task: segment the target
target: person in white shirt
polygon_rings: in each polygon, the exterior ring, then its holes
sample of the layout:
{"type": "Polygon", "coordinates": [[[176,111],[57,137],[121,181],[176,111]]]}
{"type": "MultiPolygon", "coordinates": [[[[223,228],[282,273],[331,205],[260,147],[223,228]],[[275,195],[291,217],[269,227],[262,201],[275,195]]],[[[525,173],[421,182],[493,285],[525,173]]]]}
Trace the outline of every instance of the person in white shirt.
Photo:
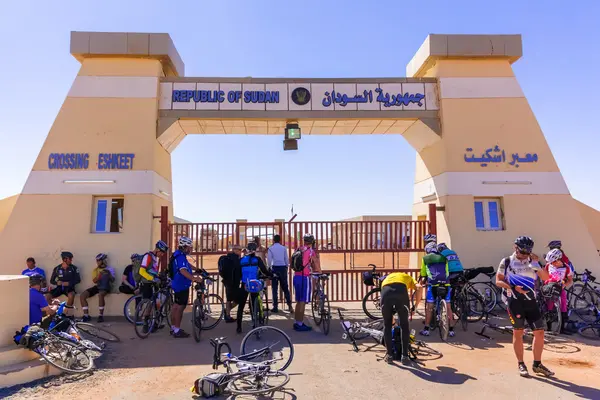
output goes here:
{"type": "Polygon", "coordinates": [[[279,283],[281,283],[281,287],[290,313],[294,312],[293,311],[291,303],[291,298],[288,281],[288,268],[289,262],[288,253],[288,249],[284,246],[280,244],[281,239],[280,235],[274,235],[273,239],[274,243],[268,250],[267,259],[268,267],[272,270],[274,277],[272,280],[272,285],[273,307],[272,312],[277,313],[278,311],[278,295],[279,283]]]}

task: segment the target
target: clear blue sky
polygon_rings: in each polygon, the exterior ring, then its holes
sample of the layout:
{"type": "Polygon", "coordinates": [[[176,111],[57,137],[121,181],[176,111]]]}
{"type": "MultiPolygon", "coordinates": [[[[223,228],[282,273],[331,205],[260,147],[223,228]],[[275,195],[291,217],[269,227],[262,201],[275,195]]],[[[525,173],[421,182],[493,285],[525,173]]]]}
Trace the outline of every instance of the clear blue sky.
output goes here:
{"type": "MultiPolygon", "coordinates": [[[[19,193],[80,65],[69,53],[70,30],[154,32],[169,32],[186,65],[186,76],[277,77],[378,77],[405,76],[405,67],[428,33],[523,33],[524,57],[513,66],[574,197],[600,209],[600,191],[596,186],[596,175],[600,168],[600,126],[598,105],[600,53],[600,2],[596,1],[470,1],[241,1],[61,1],[19,1],[4,2],[0,16],[0,138],[1,198],[19,193]]],[[[411,212],[415,152],[401,136],[357,136],[303,137],[298,152],[282,152],[281,136],[188,136],[173,154],[173,175],[176,215],[199,222],[228,221],[244,217],[255,221],[289,217],[292,202],[301,220],[343,218],[366,214],[407,214],[411,212]],[[307,195],[292,191],[292,181],[308,181],[315,191],[307,195]]]]}

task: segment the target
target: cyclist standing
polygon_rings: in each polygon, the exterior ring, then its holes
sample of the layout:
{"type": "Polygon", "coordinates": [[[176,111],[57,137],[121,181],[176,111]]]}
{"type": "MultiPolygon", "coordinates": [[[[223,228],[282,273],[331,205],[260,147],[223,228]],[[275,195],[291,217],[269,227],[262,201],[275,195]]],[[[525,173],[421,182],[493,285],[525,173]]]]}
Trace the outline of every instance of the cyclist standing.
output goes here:
{"type": "Polygon", "coordinates": [[[408,290],[417,290],[415,308],[419,306],[422,291],[417,289],[417,285],[413,277],[405,273],[399,272],[395,272],[386,276],[381,285],[381,300],[382,312],[384,323],[384,339],[387,351],[385,361],[389,364],[393,363],[394,348],[392,337],[393,320],[396,313],[399,315],[399,323],[401,331],[401,339],[402,351],[401,360],[402,364],[406,365],[410,363],[409,355],[408,353],[410,336],[409,323],[409,313],[410,303],[408,290]]]}
{"type": "MultiPolygon", "coordinates": [[[[159,282],[158,271],[159,259],[167,253],[168,249],[168,245],[164,241],[160,240],[155,244],[155,250],[147,253],[143,255],[139,270],[140,284],[140,293],[142,294],[142,298],[151,300],[154,292],[155,283],[159,282]]],[[[149,307],[145,314],[143,329],[144,333],[148,333],[148,318],[151,311],[149,307]]],[[[153,328],[152,330],[162,328],[162,326],[153,328]]]]}
{"type": "Polygon", "coordinates": [[[295,322],[293,326],[294,330],[299,331],[309,331],[313,328],[303,322],[306,303],[311,301],[312,290],[311,271],[319,273],[321,272],[320,262],[313,245],[315,241],[314,236],[308,233],[304,235],[303,239],[304,245],[299,248],[302,254],[302,263],[304,269],[294,273],[293,282],[296,302],[295,309],[295,322]]]}
{"type": "MultiPolygon", "coordinates": [[[[272,277],[272,273],[267,268],[260,257],[256,253],[258,247],[256,242],[249,242],[247,246],[247,253],[240,261],[242,276],[241,280],[242,284],[239,293],[239,303],[237,313],[237,326],[236,333],[242,333],[242,322],[244,309],[249,293],[246,286],[250,280],[256,280],[267,277],[272,277]]],[[[261,294],[259,293],[251,293],[250,300],[251,303],[261,294]]]]}
{"type": "MultiPolygon", "coordinates": [[[[560,329],[560,333],[569,334],[564,328],[568,320],[568,308],[567,295],[565,289],[573,284],[573,273],[570,267],[562,261],[563,253],[557,248],[551,250],[546,256],[545,259],[547,263],[544,268],[549,275],[548,279],[544,281],[544,285],[555,285],[557,284],[561,286],[561,296],[560,294],[561,303],[562,323],[560,329]]],[[[554,303],[550,298],[547,302],[547,307],[550,312],[554,309],[554,303]]]]}
{"type": "Polygon", "coordinates": [[[496,285],[504,289],[503,298],[507,299],[507,310],[513,329],[513,347],[518,363],[519,372],[521,376],[530,376],[524,361],[523,337],[524,331],[524,323],[526,320],[533,333],[534,337],[533,346],[533,353],[534,359],[533,372],[549,377],[555,374],[541,363],[542,354],[544,343],[544,325],[535,294],[535,282],[538,277],[542,280],[548,279],[549,275],[540,265],[538,256],[532,253],[534,242],[530,237],[520,236],[514,242],[514,253],[509,257],[505,258],[500,262],[496,278],[496,285]]]}
{"type": "MultiPolygon", "coordinates": [[[[424,329],[419,333],[424,336],[430,336],[429,325],[433,316],[436,295],[434,287],[442,285],[448,288],[445,300],[447,304],[447,309],[449,324],[453,323],[453,318],[451,306],[451,289],[448,282],[449,276],[448,262],[445,257],[440,254],[434,241],[430,241],[425,247],[425,255],[422,260],[421,272],[421,283],[426,282],[427,286],[426,299],[426,313],[424,329]]],[[[455,337],[454,327],[449,325],[449,337],[455,337]]]]}
{"type": "Polygon", "coordinates": [[[178,241],[178,248],[173,255],[173,270],[174,274],[171,284],[174,294],[174,303],[171,310],[172,332],[173,337],[178,338],[190,337],[190,334],[181,329],[181,322],[183,317],[183,313],[189,301],[189,291],[192,281],[198,282],[202,282],[203,278],[195,276],[193,274],[192,268],[187,259],[187,255],[191,251],[193,242],[189,237],[181,236],[178,241]]]}

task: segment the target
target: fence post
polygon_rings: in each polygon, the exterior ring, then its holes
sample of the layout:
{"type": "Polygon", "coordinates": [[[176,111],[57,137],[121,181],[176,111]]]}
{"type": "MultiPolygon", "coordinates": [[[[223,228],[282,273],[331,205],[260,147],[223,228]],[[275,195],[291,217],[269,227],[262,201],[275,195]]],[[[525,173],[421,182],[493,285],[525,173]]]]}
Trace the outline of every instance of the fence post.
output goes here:
{"type": "MultiPolygon", "coordinates": [[[[161,240],[170,245],[170,252],[173,245],[168,239],[169,234],[168,207],[169,206],[161,206],[161,215],[160,219],[161,229],[161,240]]],[[[161,272],[164,268],[166,271],[167,259],[167,253],[160,260],[161,267],[159,269],[161,272]]]]}
{"type": "Polygon", "coordinates": [[[435,203],[430,203],[429,206],[429,233],[432,234],[437,234],[437,219],[436,212],[437,212],[436,208],[437,208],[435,203]]]}

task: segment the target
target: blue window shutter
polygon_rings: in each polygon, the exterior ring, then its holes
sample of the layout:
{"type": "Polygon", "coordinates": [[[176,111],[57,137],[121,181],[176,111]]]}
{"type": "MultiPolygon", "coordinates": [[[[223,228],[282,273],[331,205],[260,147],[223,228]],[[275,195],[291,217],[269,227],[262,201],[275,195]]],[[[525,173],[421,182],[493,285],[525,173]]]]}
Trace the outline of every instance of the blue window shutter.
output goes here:
{"type": "Polygon", "coordinates": [[[475,220],[477,229],[485,229],[484,219],[483,206],[483,202],[479,201],[475,201],[474,204],[475,220]]]}
{"type": "Polygon", "coordinates": [[[498,203],[495,201],[489,201],[488,204],[489,210],[489,214],[490,228],[495,229],[499,229],[500,227],[499,222],[498,203]]]}
{"type": "Polygon", "coordinates": [[[97,206],[95,231],[98,232],[106,232],[106,220],[107,204],[107,200],[98,200],[97,206]]]}

